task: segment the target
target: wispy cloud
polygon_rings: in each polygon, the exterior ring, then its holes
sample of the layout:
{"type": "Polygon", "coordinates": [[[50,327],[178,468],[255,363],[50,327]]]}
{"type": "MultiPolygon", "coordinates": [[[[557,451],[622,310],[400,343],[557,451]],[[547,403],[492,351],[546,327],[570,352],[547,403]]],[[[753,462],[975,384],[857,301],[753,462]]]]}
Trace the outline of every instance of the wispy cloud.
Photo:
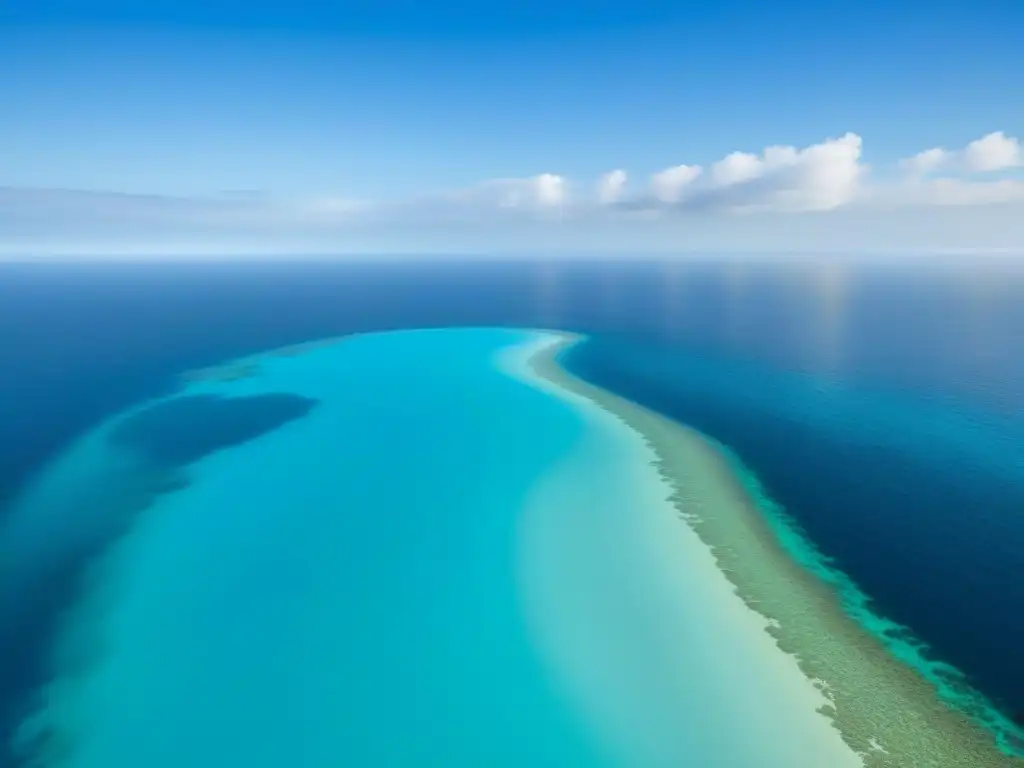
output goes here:
{"type": "Polygon", "coordinates": [[[796,225],[780,223],[849,210],[863,228],[876,221],[881,238],[899,211],[1015,205],[1024,202],[1024,182],[1014,172],[1024,164],[1020,141],[997,130],[954,150],[931,147],[886,168],[869,168],[863,160],[864,141],[852,132],[803,147],[770,146],[758,151],[738,150],[705,164],[691,161],[667,166],[634,188],[625,169],[615,169],[588,183],[575,183],[553,171],[512,178],[489,179],[464,188],[432,191],[404,200],[378,201],[326,196],[309,199],[279,199],[256,192],[224,192],[205,197],[179,197],[76,190],[0,187],[0,250],[35,242],[200,240],[262,242],[372,243],[400,233],[413,243],[420,232],[439,238],[469,231],[479,240],[556,230],[564,242],[583,242],[615,227],[636,237],[647,231],[674,242],[684,230],[672,229],[672,220],[685,221],[688,233],[702,220],[703,232],[728,231],[730,218],[739,214],[780,222],[774,232],[793,231],[796,225]]]}

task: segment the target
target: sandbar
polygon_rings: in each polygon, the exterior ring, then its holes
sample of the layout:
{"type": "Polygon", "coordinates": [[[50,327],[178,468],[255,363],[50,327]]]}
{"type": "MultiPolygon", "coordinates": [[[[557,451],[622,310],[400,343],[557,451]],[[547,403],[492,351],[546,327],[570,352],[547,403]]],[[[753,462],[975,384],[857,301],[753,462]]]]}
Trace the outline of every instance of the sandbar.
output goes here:
{"type": "Polygon", "coordinates": [[[824,713],[831,705],[830,696],[803,674],[793,657],[781,651],[766,630],[770,621],[746,606],[717,566],[709,548],[679,518],[672,500],[673,490],[657,467],[657,457],[639,433],[544,369],[569,339],[548,333],[537,340],[503,351],[498,365],[506,373],[570,405],[585,424],[579,444],[540,481],[522,511],[520,542],[524,611],[553,673],[619,759],[619,765],[755,765],[764,768],[853,768],[864,764],[824,713]]]}
{"type": "Polygon", "coordinates": [[[712,553],[719,571],[729,580],[748,609],[765,618],[764,631],[783,653],[793,659],[806,678],[827,695],[829,703],[822,709],[839,730],[844,741],[861,756],[866,768],[1022,768],[1024,760],[1001,749],[992,733],[963,712],[955,710],[940,700],[935,686],[897,658],[845,611],[835,590],[792,559],[784,549],[760,507],[737,476],[726,452],[710,438],[572,375],[558,363],[559,354],[579,341],[579,337],[564,334],[558,342],[535,348],[528,361],[532,372],[550,385],[587,399],[641,436],[653,453],[652,462],[672,491],[671,500],[682,523],[694,531],[712,553]]]}

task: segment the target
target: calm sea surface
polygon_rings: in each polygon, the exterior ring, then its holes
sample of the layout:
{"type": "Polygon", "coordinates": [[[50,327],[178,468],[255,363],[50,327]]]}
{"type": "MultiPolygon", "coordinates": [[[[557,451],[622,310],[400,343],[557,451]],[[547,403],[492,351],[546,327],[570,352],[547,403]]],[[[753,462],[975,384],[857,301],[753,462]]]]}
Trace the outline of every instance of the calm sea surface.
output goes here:
{"type": "MultiPolygon", "coordinates": [[[[1024,269],[975,261],[905,266],[807,259],[798,261],[556,263],[184,264],[0,265],[0,516],[8,516],[33,476],[91,427],[137,403],[173,392],[179,373],[242,355],[308,339],[361,331],[428,326],[487,325],[566,328],[595,335],[568,362],[586,377],[696,426],[735,450],[816,544],[873,599],[877,611],[909,627],[937,657],[959,668],[1012,718],[1024,714],[1024,482],[1024,269]]],[[[87,547],[54,555],[55,566],[39,584],[36,609],[0,627],[0,728],[9,733],[42,675],[42,649],[84,563],[106,545],[102,536],[87,547]]],[[[236,444],[318,407],[300,399],[260,403],[223,433],[224,444],[236,444]]],[[[176,477],[154,471],[125,504],[143,507],[176,477]]],[[[216,447],[176,435],[172,454],[203,455],[216,447]]],[[[192,417],[218,412],[216,403],[199,401],[192,417]]],[[[120,531],[114,513],[105,532],[111,541],[120,531]]],[[[89,499],[96,508],[116,508],[115,500],[89,499]]]]}

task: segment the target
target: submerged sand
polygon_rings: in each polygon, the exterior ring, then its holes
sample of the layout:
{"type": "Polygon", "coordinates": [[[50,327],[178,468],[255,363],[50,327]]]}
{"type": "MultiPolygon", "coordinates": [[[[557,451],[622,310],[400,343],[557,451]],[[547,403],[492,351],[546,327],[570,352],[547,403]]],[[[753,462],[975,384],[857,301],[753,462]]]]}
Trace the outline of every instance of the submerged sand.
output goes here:
{"type": "Polygon", "coordinates": [[[584,424],[578,444],[540,479],[522,508],[518,545],[523,609],[537,646],[550,665],[552,675],[622,765],[762,766],[766,768],[856,768],[864,762],[842,739],[833,722],[822,713],[830,698],[802,673],[793,657],[781,651],[766,632],[767,620],[744,605],[697,534],[680,522],[671,498],[674,491],[656,467],[657,457],[641,435],[582,395],[538,375],[532,366],[565,341],[562,335],[545,334],[535,341],[503,351],[497,364],[506,373],[569,405],[584,424]]]}
{"type": "Polygon", "coordinates": [[[759,508],[734,472],[727,457],[708,437],[573,376],[558,364],[558,354],[579,340],[567,334],[557,343],[536,347],[528,362],[534,374],[554,386],[587,399],[640,434],[653,453],[652,461],[672,491],[671,500],[678,514],[710,550],[719,568],[748,608],[765,619],[764,628],[780,649],[793,659],[806,678],[828,697],[821,711],[832,719],[847,744],[858,753],[868,768],[1022,768],[1024,761],[1001,750],[990,732],[942,701],[934,685],[899,660],[844,610],[837,591],[790,558],[759,508]]]}
{"type": "Polygon", "coordinates": [[[293,357],[334,345],[341,341],[346,337],[337,336],[302,342],[274,349],[259,355],[240,358],[218,365],[192,370],[181,375],[182,381],[186,384],[197,382],[228,383],[256,377],[261,373],[260,359],[268,357],[293,357]]]}

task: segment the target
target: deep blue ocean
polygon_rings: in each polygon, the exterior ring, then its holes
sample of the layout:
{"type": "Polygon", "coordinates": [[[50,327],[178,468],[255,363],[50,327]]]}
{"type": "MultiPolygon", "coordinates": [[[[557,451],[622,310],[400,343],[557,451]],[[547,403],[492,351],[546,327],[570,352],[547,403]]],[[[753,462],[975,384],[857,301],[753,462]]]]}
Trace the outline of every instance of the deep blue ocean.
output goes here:
{"type": "MultiPolygon", "coordinates": [[[[1009,716],[1024,722],[1024,348],[1024,267],[975,259],[905,263],[840,259],[587,262],[583,261],[317,263],[3,264],[0,274],[0,516],[37,472],[75,438],[109,415],[174,390],[184,372],[282,345],[360,331],[437,326],[549,327],[593,334],[567,361],[576,373],[694,426],[733,449],[818,547],[872,599],[874,610],[904,625],[928,646],[928,654],[956,666],[1009,716]]],[[[95,552],[69,554],[66,573],[56,573],[35,612],[0,630],[0,742],[8,735],[43,673],[41,648],[71,591],[75,568],[95,552]]],[[[259,412],[282,422],[301,414],[308,403],[263,403],[259,412]]],[[[244,419],[225,440],[242,441],[260,425],[244,419]]],[[[174,443],[183,454],[210,450],[189,441],[174,443]]],[[[216,403],[192,402],[199,420],[216,403]]],[[[138,492],[143,499],[161,491],[158,485],[138,492]]]]}

